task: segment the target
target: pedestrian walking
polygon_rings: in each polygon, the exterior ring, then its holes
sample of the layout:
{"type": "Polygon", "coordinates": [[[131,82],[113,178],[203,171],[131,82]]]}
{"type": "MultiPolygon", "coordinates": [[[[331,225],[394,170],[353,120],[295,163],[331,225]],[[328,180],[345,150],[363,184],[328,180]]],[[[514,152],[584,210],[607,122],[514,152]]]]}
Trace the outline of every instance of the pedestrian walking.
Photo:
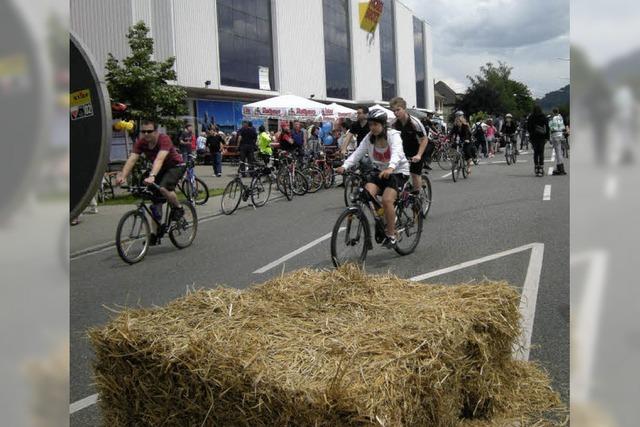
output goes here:
{"type": "Polygon", "coordinates": [[[270,157],[274,154],[271,147],[272,139],[270,135],[266,130],[265,126],[261,125],[259,128],[258,143],[259,154],[262,160],[264,161],[265,165],[269,165],[270,157]]]}
{"type": "Polygon", "coordinates": [[[535,175],[539,177],[544,176],[544,146],[550,135],[550,131],[548,121],[546,117],[543,113],[540,107],[536,104],[527,122],[527,129],[529,133],[529,138],[533,148],[534,154],[534,159],[535,175]]]}
{"type": "Polygon", "coordinates": [[[486,120],[487,127],[485,132],[487,144],[489,148],[489,157],[494,157],[496,152],[496,148],[495,143],[497,130],[493,123],[493,120],[490,118],[486,120]]]}
{"type": "Polygon", "coordinates": [[[222,147],[224,144],[224,140],[222,136],[217,130],[217,128],[213,128],[209,130],[209,134],[206,139],[206,145],[212,157],[212,161],[213,175],[219,178],[222,174],[222,147]]]}
{"type": "Polygon", "coordinates": [[[244,163],[241,166],[241,171],[243,176],[246,176],[247,169],[245,164],[249,164],[249,170],[252,171],[255,162],[254,153],[256,149],[257,133],[251,121],[245,121],[242,128],[238,133],[238,142],[240,157],[240,161],[244,163]]]}
{"type": "Polygon", "coordinates": [[[562,145],[565,139],[564,135],[565,127],[563,119],[559,112],[559,108],[553,108],[553,115],[549,122],[550,136],[551,143],[556,155],[556,168],[553,172],[553,175],[567,175],[564,166],[564,161],[562,149],[562,145]]]}

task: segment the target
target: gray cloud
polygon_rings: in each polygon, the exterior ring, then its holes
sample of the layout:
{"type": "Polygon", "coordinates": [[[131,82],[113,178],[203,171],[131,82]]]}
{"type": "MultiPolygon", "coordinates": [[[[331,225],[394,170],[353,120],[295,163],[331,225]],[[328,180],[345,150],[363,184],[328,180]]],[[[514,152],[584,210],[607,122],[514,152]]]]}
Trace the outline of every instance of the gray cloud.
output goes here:
{"type": "Polygon", "coordinates": [[[417,15],[431,24],[433,33],[435,78],[444,80],[457,90],[463,91],[468,84],[467,75],[475,75],[484,63],[503,61],[514,67],[512,76],[530,87],[535,96],[542,96],[567,84],[569,75],[569,63],[556,58],[569,58],[569,0],[457,0],[453,2],[446,0],[431,0],[427,2],[416,0],[403,0],[417,15]]]}

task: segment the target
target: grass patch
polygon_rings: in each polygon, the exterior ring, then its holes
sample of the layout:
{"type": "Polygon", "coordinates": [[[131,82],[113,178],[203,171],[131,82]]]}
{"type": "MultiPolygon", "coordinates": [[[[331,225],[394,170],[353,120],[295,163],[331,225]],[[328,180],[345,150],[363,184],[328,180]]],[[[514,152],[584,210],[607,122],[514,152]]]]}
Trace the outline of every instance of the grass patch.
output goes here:
{"type": "MultiPolygon", "coordinates": [[[[128,193],[121,194],[117,195],[112,199],[108,199],[104,202],[98,204],[101,205],[109,206],[112,205],[121,205],[136,204],[140,199],[128,193]]],[[[224,190],[223,188],[214,188],[209,190],[209,196],[212,197],[217,196],[222,194],[224,190]]],[[[181,202],[187,199],[181,191],[177,191],[178,198],[181,202]]]]}

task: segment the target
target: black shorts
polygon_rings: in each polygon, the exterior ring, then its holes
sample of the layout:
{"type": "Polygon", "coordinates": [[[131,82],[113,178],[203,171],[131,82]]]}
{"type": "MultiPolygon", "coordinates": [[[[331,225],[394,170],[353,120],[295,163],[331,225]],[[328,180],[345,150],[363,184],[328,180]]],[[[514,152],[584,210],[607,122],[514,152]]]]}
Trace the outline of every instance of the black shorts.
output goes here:
{"type": "Polygon", "coordinates": [[[408,177],[402,174],[391,174],[388,178],[384,179],[380,178],[379,175],[370,176],[367,181],[367,183],[372,183],[376,185],[382,193],[387,188],[392,188],[397,191],[401,190],[403,185],[407,182],[408,177]]]}
{"type": "Polygon", "coordinates": [[[175,190],[176,185],[182,177],[186,171],[186,167],[184,165],[180,166],[176,166],[166,169],[161,170],[156,177],[155,181],[158,186],[166,189],[169,191],[175,190]]]}
{"type": "Polygon", "coordinates": [[[423,168],[424,164],[424,156],[423,156],[420,161],[415,163],[411,162],[411,158],[408,158],[409,162],[409,167],[411,175],[412,174],[421,175],[422,173],[423,168]]]}
{"type": "Polygon", "coordinates": [[[462,149],[465,161],[474,158],[476,154],[476,147],[471,143],[464,143],[462,149]]]}

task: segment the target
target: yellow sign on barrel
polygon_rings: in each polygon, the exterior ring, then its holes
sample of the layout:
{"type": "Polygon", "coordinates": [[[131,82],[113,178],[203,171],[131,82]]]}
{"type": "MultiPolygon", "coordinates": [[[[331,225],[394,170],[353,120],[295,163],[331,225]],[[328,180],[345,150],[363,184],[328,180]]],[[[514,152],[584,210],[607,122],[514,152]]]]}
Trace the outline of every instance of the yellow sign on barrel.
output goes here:
{"type": "Polygon", "coordinates": [[[369,2],[361,3],[359,5],[359,10],[360,22],[361,28],[368,32],[372,33],[374,32],[381,17],[383,10],[383,0],[370,0],[369,2]]]}

